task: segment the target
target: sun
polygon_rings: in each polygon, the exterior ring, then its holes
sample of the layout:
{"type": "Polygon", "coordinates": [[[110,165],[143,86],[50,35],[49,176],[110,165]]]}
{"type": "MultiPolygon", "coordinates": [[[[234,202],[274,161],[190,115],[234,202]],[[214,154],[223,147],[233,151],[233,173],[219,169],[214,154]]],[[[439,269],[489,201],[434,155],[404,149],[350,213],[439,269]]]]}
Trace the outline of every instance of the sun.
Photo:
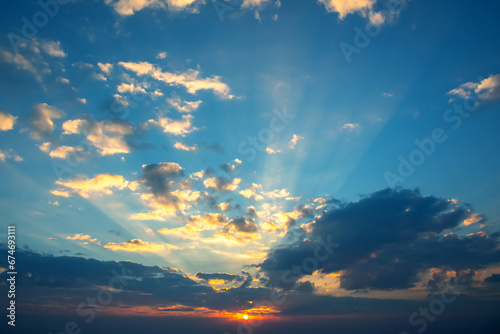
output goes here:
{"type": "Polygon", "coordinates": [[[243,317],[244,320],[248,320],[249,317],[248,314],[244,314],[243,317]]]}

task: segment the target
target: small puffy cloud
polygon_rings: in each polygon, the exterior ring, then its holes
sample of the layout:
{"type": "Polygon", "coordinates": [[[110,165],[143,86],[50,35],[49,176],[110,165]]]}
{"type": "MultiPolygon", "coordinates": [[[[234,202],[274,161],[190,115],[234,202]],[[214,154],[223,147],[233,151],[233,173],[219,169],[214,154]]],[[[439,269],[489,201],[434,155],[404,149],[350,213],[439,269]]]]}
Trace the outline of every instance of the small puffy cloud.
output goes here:
{"type": "Polygon", "coordinates": [[[352,132],[359,131],[361,128],[360,124],[356,123],[346,123],[348,124],[344,124],[341,128],[341,130],[349,132],[352,132]]]}
{"type": "Polygon", "coordinates": [[[96,121],[90,118],[88,119],[78,119],[65,121],[62,126],[63,134],[84,134],[88,142],[96,148],[101,156],[125,153],[129,153],[131,149],[126,139],[126,137],[134,133],[133,125],[130,122],[122,120],[114,120],[96,121]]]}
{"type": "Polygon", "coordinates": [[[163,130],[163,132],[175,135],[176,136],[184,136],[198,129],[192,125],[191,121],[193,117],[192,115],[183,115],[181,120],[174,120],[170,118],[166,117],[160,117],[156,120],[151,119],[147,122],[149,124],[161,127],[163,130]]]}
{"type": "Polygon", "coordinates": [[[106,173],[97,175],[95,178],[89,179],[85,177],[81,177],[73,179],[61,180],[56,181],[56,184],[67,189],[57,190],[51,192],[56,195],[55,191],[57,191],[61,194],[65,194],[69,192],[80,195],[82,197],[87,198],[93,195],[100,195],[104,194],[109,195],[113,194],[112,188],[122,190],[130,186],[134,187],[134,183],[125,180],[123,176],[119,175],[106,173]]]}
{"type": "Polygon", "coordinates": [[[62,77],[60,77],[57,79],[60,83],[65,84],[69,84],[70,82],[70,80],[66,78],[62,77]]]}
{"type": "Polygon", "coordinates": [[[0,131],[5,131],[12,130],[17,120],[17,117],[2,111],[0,111],[0,131]]]}
{"type": "Polygon", "coordinates": [[[100,62],[96,65],[98,65],[99,69],[103,72],[107,74],[111,74],[110,73],[113,68],[113,64],[107,63],[102,63],[100,62]]]}
{"type": "Polygon", "coordinates": [[[211,78],[201,78],[199,70],[193,70],[191,69],[183,73],[175,73],[165,72],[160,68],[146,62],[119,62],[119,64],[126,69],[136,73],[139,76],[148,75],[154,79],[165,83],[172,86],[183,86],[191,94],[195,94],[201,90],[212,90],[217,95],[225,99],[231,99],[235,97],[230,94],[230,87],[221,81],[221,76],[214,76],[211,78]]]}
{"type": "Polygon", "coordinates": [[[42,41],[41,43],[41,47],[44,52],[51,56],[63,58],[67,56],[67,55],[62,49],[60,41],[42,41]]]}
{"type": "Polygon", "coordinates": [[[221,177],[211,177],[206,179],[203,183],[206,188],[210,188],[215,189],[221,191],[233,191],[237,189],[239,184],[242,180],[239,178],[229,179],[221,177]]]}
{"type": "Polygon", "coordinates": [[[270,2],[270,0],[243,0],[242,4],[241,5],[242,8],[246,8],[261,7],[261,6],[270,2]]]}
{"type": "Polygon", "coordinates": [[[176,142],[173,147],[179,150],[188,151],[195,151],[197,148],[197,146],[190,146],[180,142],[176,142]]]}
{"type": "Polygon", "coordinates": [[[275,154],[283,152],[281,151],[283,150],[275,149],[274,149],[270,147],[266,147],[265,151],[269,154],[275,154]]]}
{"type": "Polygon", "coordinates": [[[359,12],[364,16],[371,12],[376,0],[317,0],[323,4],[328,12],[336,12],[339,14],[339,18],[342,19],[348,14],[359,12]]]}
{"type": "Polygon", "coordinates": [[[50,193],[56,196],[66,197],[66,198],[71,196],[71,193],[67,191],[56,189],[55,190],[51,190],[50,193]]]}
{"type": "Polygon", "coordinates": [[[23,161],[23,158],[18,155],[19,154],[14,153],[12,149],[5,151],[0,150],[0,162],[4,162],[9,159],[10,160],[12,160],[16,162],[19,162],[23,161]]]}
{"type": "Polygon", "coordinates": [[[158,59],[165,59],[167,55],[167,53],[165,52],[160,52],[160,54],[159,52],[155,58],[158,59]]]}
{"type": "MultiPolygon", "coordinates": [[[[495,101],[500,100],[500,74],[496,74],[489,77],[479,82],[468,82],[448,92],[447,94],[464,99],[468,99],[474,96],[478,98],[483,101],[495,101]]],[[[454,102],[455,98],[451,97],[450,102],[454,102]]]]}
{"type": "Polygon", "coordinates": [[[79,240],[84,242],[84,244],[88,244],[90,242],[100,245],[101,245],[101,242],[96,239],[91,238],[91,236],[82,234],[74,234],[76,235],[66,237],[67,240],[79,240]]]}
{"type": "Polygon", "coordinates": [[[113,7],[116,12],[121,15],[127,16],[132,15],[136,12],[140,11],[146,8],[165,9],[172,11],[186,11],[192,13],[197,13],[199,5],[206,2],[203,0],[105,0],[106,4],[113,7]]]}
{"type": "Polygon", "coordinates": [[[223,202],[218,205],[218,208],[223,211],[228,211],[232,209],[232,208],[231,204],[227,202],[223,202]]]}
{"type": "Polygon", "coordinates": [[[118,86],[117,87],[117,91],[120,93],[124,93],[139,94],[137,93],[147,94],[147,91],[139,84],[137,85],[133,83],[127,84],[129,83],[123,83],[118,86]]]}
{"type": "Polygon", "coordinates": [[[262,191],[262,185],[253,183],[251,187],[247,189],[245,189],[239,192],[242,196],[248,199],[254,198],[257,201],[262,200],[265,198],[263,196],[258,193],[262,191]]]}
{"type": "Polygon", "coordinates": [[[168,104],[179,112],[188,113],[192,112],[198,109],[199,105],[203,102],[201,100],[195,101],[183,101],[178,97],[175,96],[171,98],[166,99],[168,104]]]}
{"type": "Polygon", "coordinates": [[[53,158],[66,159],[69,154],[74,153],[85,151],[83,147],[77,147],[65,146],[63,145],[49,152],[49,156],[53,158]]]}
{"type": "Polygon", "coordinates": [[[104,248],[113,250],[114,251],[140,252],[148,252],[155,253],[163,251],[166,249],[179,249],[178,247],[173,245],[167,244],[159,244],[148,242],[143,241],[139,239],[133,239],[128,241],[120,243],[109,243],[104,246],[104,248]]]}
{"type": "Polygon", "coordinates": [[[289,141],[288,146],[290,149],[294,149],[296,145],[299,140],[304,139],[304,137],[293,134],[293,136],[291,140],[289,141]]]}
{"type": "Polygon", "coordinates": [[[53,119],[59,119],[65,116],[66,114],[58,108],[50,106],[45,103],[40,103],[33,106],[32,112],[30,118],[30,122],[31,136],[35,139],[41,139],[50,138],[55,128],[53,121],[53,119]]]}
{"type": "Polygon", "coordinates": [[[42,80],[41,76],[39,72],[32,61],[27,58],[19,53],[12,53],[8,51],[0,49],[0,60],[7,63],[14,65],[18,69],[20,69],[29,72],[34,76],[37,81],[41,82],[42,80]]]}

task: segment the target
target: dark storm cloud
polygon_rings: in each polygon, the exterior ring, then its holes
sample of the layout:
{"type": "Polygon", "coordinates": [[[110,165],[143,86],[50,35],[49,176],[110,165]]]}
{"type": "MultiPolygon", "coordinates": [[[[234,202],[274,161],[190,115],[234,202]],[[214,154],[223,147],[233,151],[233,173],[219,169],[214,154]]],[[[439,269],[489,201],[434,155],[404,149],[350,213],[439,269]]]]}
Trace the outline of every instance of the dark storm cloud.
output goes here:
{"type": "MultiPolygon", "coordinates": [[[[269,284],[289,288],[293,286],[294,281],[283,282],[283,273],[295,267],[302,267],[302,261],[308,257],[314,257],[314,250],[321,245],[320,239],[330,235],[333,242],[341,245],[326,261],[318,261],[317,269],[327,274],[341,271],[341,287],[350,290],[371,288],[376,289],[400,289],[412,287],[419,279],[417,275],[422,271],[432,268],[447,268],[458,272],[458,278],[464,281],[471,281],[470,270],[481,269],[500,262],[500,251],[498,247],[498,236],[481,233],[460,237],[454,234],[440,235],[443,231],[455,228],[473,214],[469,209],[458,206],[451,201],[430,196],[424,197],[418,191],[388,189],[368,195],[357,202],[341,204],[326,213],[311,225],[312,232],[297,242],[271,250],[267,258],[261,265],[261,269],[270,279],[269,284]]],[[[311,273],[304,269],[295,273],[294,280],[311,273]]]]}
{"type": "Polygon", "coordinates": [[[241,282],[245,280],[244,276],[224,273],[203,273],[199,272],[195,274],[196,277],[206,281],[215,279],[219,279],[223,280],[227,282],[241,282]]]}
{"type": "Polygon", "coordinates": [[[235,231],[245,233],[256,233],[258,229],[258,225],[254,222],[246,219],[244,217],[240,217],[240,218],[231,219],[224,227],[224,232],[235,231]]]}
{"type": "Polygon", "coordinates": [[[142,181],[150,190],[155,196],[164,196],[168,194],[171,189],[171,182],[180,178],[184,176],[184,171],[178,164],[174,163],[162,163],[156,164],[157,163],[148,165],[143,167],[142,181]]]}

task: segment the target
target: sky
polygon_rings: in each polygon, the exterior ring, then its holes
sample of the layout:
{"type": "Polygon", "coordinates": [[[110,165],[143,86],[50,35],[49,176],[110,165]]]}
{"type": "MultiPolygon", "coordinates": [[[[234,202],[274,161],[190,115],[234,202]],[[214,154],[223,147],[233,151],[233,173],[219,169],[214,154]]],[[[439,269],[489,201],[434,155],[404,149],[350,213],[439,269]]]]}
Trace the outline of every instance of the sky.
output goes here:
{"type": "Polygon", "coordinates": [[[361,333],[374,328],[383,333],[498,333],[500,297],[500,65],[500,4],[495,1],[365,0],[41,0],[4,3],[0,23],[0,230],[2,308],[9,305],[8,226],[16,226],[16,327],[1,320],[9,333],[108,333],[163,333],[168,328],[175,333],[289,333],[318,332],[361,333]]]}

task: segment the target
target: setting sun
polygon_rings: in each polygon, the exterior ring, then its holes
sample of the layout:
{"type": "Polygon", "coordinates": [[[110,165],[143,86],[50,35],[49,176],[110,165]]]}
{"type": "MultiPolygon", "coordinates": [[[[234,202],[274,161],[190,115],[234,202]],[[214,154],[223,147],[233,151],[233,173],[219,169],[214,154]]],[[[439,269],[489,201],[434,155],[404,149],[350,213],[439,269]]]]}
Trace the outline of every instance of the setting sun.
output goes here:
{"type": "Polygon", "coordinates": [[[244,315],[243,316],[244,320],[248,320],[249,318],[250,317],[246,314],[244,315]]]}

